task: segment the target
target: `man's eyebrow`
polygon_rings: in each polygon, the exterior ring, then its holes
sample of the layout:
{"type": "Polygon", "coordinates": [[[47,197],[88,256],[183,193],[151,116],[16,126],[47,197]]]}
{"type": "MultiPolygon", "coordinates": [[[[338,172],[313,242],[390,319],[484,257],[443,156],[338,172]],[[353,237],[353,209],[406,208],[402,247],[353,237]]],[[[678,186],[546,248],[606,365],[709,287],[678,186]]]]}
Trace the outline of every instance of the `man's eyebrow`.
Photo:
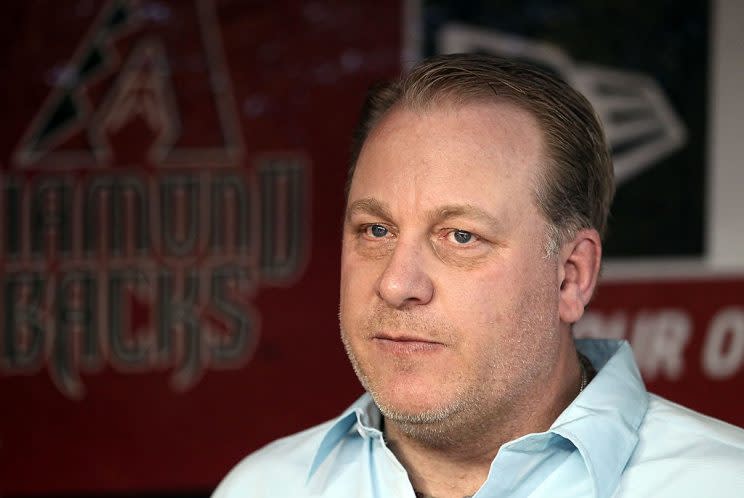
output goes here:
{"type": "MultiPolygon", "coordinates": [[[[432,223],[440,222],[449,218],[460,217],[471,218],[487,224],[488,225],[497,228],[502,225],[502,221],[481,208],[468,204],[451,204],[438,207],[430,211],[427,215],[432,223]]],[[[345,216],[347,220],[353,215],[358,213],[367,214],[387,221],[392,220],[392,215],[386,204],[374,198],[364,198],[352,202],[347,208],[345,216]]]]}
{"type": "Polygon", "coordinates": [[[496,217],[481,208],[468,204],[453,204],[439,207],[433,210],[428,214],[432,222],[439,222],[446,219],[456,217],[462,217],[475,219],[494,227],[500,227],[503,222],[496,217]]]}
{"type": "Polygon", "coordinates": [[[391,220],[392,216],[387,206],[383,203],[373,198],[364,198],[357,200],[348,205],[345,216],[347,220],[354,214],[359,213],[367,214],[387,220],[391,220]]]}

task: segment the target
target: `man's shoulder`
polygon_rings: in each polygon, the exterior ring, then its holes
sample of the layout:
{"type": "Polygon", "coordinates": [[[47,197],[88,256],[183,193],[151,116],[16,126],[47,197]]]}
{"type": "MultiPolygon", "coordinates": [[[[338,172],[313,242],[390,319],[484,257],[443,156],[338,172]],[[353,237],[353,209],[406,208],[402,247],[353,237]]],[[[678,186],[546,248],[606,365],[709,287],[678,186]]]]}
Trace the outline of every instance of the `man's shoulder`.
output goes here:
{"type": "Polygon", "coordinates": [[[249,490],[252,497],[276,496],[277,489],[289,491],[302,489],[313,459],[323,437],[337,419],[333,419],[297,433],[275,440],[244,458],[234,467],[222,481],[211,498],[223,498],[244,497],[249,490]]]}
{"type": "Polygon", "coordinates": [[[633,497],[638,490],[645,489],[657,496],[704,496],[735,497],[744,496],[744,430],[737,427],[694,411],[655,395],[650,395],[648,410],[638,433],[638,444],[626,467],[616,496],[624,496],[623,491],[633,497]]]}
{"type": "Polygon", "coordinates": [[[700,413],[650,393],[649,398],[649,406],[639,434],[642,441],[647,440],[653,441],[660,436],[673,439],[664,443],[676,451],[688,450],[697,453],[701,451],[716,452],[735,455],[741,457],[744,452],[744,429],[700,413]]]}

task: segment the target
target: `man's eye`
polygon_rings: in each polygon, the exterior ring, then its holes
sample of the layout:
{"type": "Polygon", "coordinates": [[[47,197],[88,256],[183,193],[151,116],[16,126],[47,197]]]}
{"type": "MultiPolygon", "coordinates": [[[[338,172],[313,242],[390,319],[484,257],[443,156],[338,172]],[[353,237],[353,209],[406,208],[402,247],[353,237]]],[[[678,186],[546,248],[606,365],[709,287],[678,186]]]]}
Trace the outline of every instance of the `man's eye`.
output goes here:
{"type": "Polygon", "coordinates": [[[384,238],[388,233],[388,229],[381,225],[377,224],[372,224],[366,228],[366,234],[374,238],[384,238]]]}
{"type": "Polygon", "coordinates": [[[471,233],[467,231],[461,230],[452,230],[449,235],[452,240],[458,244],[467,244],[476,240],[476,236],[471,233]]]}

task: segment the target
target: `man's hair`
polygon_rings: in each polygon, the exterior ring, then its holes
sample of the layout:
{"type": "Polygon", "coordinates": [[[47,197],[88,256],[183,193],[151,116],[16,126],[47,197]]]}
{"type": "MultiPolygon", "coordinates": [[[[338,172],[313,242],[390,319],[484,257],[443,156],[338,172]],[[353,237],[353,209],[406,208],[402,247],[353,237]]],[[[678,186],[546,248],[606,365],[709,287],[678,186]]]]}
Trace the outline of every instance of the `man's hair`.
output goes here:
{"type": "Polygon", "coordinates": [[[601,125],[590,104],[582,95],[554,75],[522,62],[482,55],[466,54],[451,54],[430,58],[415,66],[409,74],[392,83],[373,87],[368,94],[353,140],[351,160],[347,184],[347,195],[361,149],[366,139],[385,114],[394,107],[415,110],[427,110],[439,105],[463,105],[475,102],[509,102],[531,113],[540,124],[546,145],[547,163],[541,170],[534,189],[535,202],[548,222],[550,233],[548,252],[555,255],[560,246],[582,228],[594,228],[604,237],[609,209],[614,192],[613,167],[601,125]]]}

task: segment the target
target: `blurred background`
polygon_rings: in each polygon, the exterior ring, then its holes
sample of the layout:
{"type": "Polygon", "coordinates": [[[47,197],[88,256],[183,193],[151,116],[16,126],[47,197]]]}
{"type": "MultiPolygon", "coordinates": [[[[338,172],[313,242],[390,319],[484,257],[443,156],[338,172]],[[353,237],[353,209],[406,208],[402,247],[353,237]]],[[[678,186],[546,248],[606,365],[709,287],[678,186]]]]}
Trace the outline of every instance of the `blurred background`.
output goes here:
{"type": "Polygon", "coordinates": [[[391,78],[429,54],[465,51],[525,59],[558,74],[589,97],[604,123],[613,150],[618,186],[608,237],[603,281],[589,312],[575,328],[576,336],[625,338],[631,342],[649,390],[708,414],[744,427],[744,179],[742,134],[744,71],[744,4],[736,0],[689,1],[508,0],[465,2],[453,0],[308,1],[186,0],[171,1],[15,0],[2,3],[0,69],[3,85],[0,161],[0,497],[206,496],[241,457],[274,439],[335,416],[362,393],[338,339],[336,314],[340,227],[351,132],[368,86],[391,78]]]}

